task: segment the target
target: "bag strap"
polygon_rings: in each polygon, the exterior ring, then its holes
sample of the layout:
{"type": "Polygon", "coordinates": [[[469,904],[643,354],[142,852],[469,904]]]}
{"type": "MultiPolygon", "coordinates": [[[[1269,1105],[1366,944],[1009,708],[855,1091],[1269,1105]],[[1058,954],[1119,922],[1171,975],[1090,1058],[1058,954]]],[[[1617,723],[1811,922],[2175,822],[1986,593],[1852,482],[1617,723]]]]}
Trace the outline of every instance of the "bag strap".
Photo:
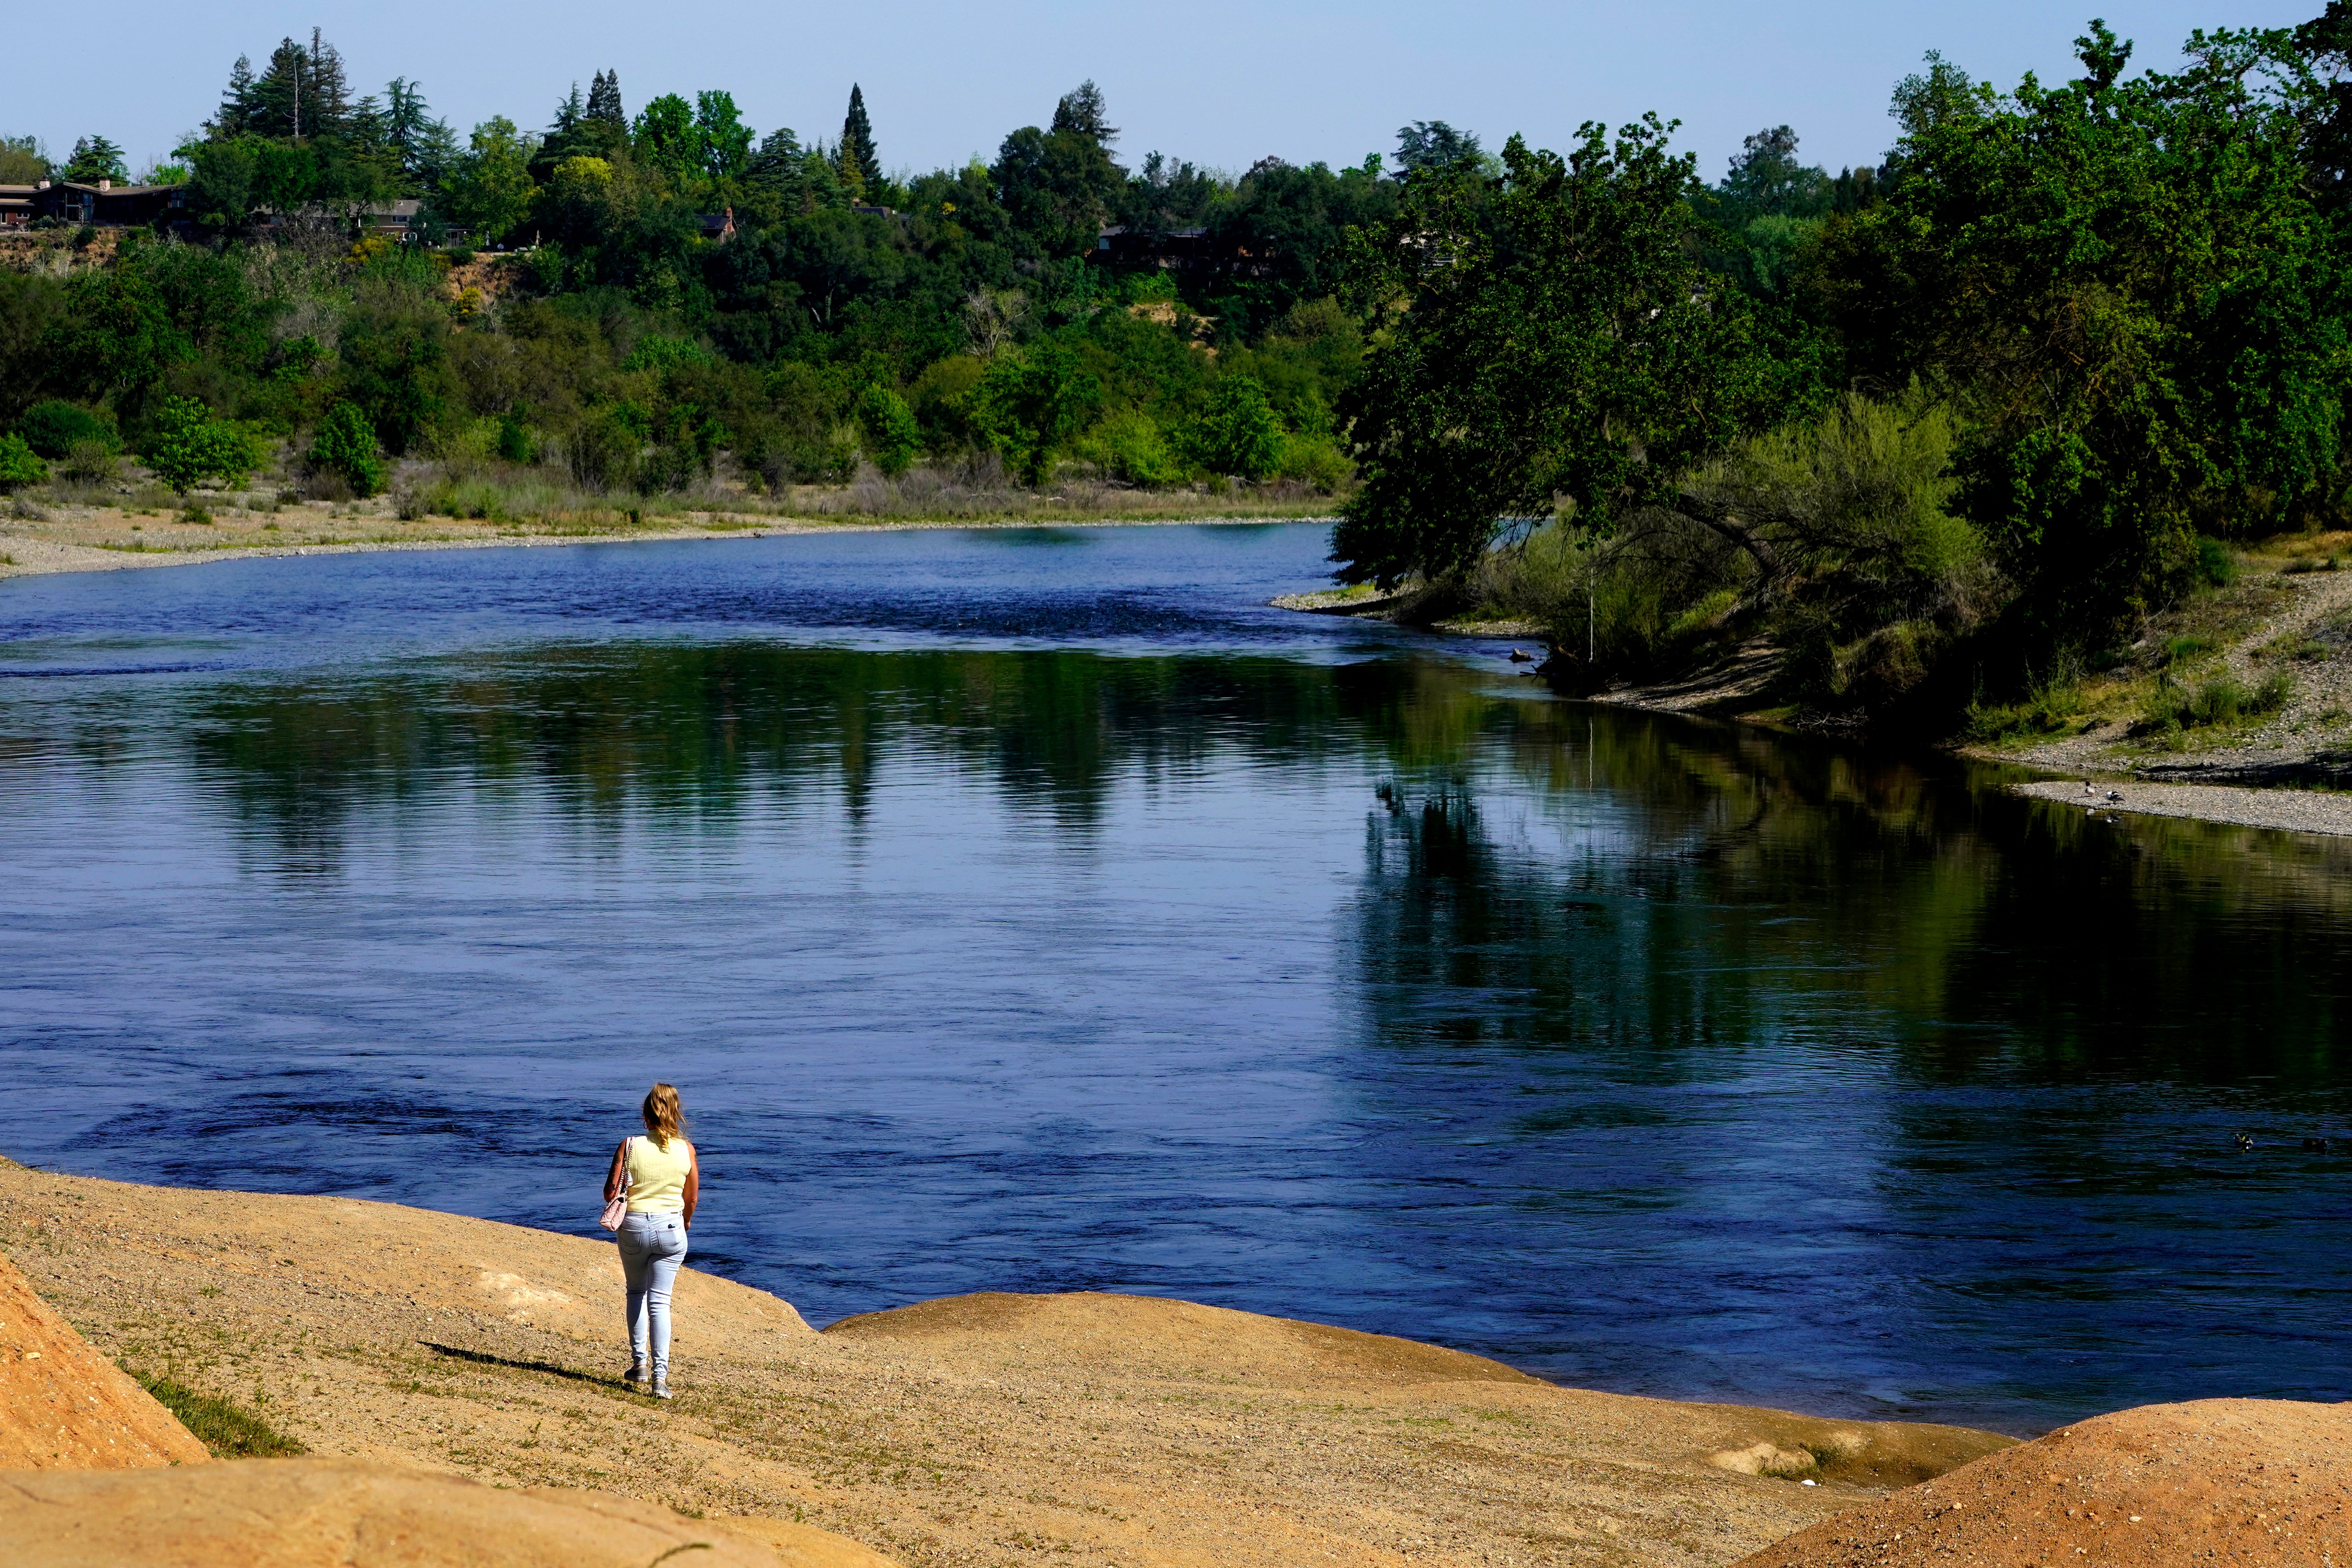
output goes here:
{"type": "Polygon", "coordinates": [[[624,1138],[619,1151],[621,1163],[622,1183],[617,1196],[625,1200],[633,1184],[633,1172],[630,1166],[630,1145],[635,1142],[635,1135],[624,1138]]]}

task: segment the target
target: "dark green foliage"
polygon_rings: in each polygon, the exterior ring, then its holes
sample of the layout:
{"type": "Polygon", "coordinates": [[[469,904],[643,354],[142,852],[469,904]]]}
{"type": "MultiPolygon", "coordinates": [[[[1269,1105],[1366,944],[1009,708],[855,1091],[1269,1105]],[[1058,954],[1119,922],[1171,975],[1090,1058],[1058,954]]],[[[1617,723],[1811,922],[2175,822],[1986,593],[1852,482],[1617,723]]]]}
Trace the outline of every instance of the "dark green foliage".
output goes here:
{"type": "Polygon", "coordinates": [[[1691,160],[1668,152],[1665,127],[1651,118],[1610,138],[1590,123],[1570,159],[1529,150],[1515,137],[1503,154],[1504,177],[1492,183],[1465,170],[1417,183],[1408,208],[1368,236],[1360,287],[1381,314],[1386,339],[1367,358],[1363,378],[1341,402],[1362,464],[1361,486],[1347,505],[1333,546],[1344,579],[1393,584],[1410,574],[1458,578],[1481,559],[1506,518],[1542,518],[1564,505],[1591,530],[1672,496],[1688,469],[1787,411],[1789,373],[1738,294],[1711,285],[1692,256],[1691,160]]]}
{"type": "Polygon", "coordinates": [[[338,401],[319,427],[309,455],[313,467],[340,475],[356,497],[366,497],[383,487],[383,468],[377,455],[375,432],[358,405],[347,401],[338,401]]]}
{"type": "Polygon", "coordinates": [[[122,148],[103,136],[86,136],[77,141],[62,172],[63,179],[71,182],[88,183],[107,180],[119,183],[127,182],[129,177],[122,148]]]}
{"type": "Polygon", "coordinates": [[[859,399],[856,411],[868,457],[882,473],[893,478],[902,475],[911,465],[920,444],[921,432],[913,412],[896,391],[877,384],[869,386],[859,399]]]}
{"type": "Polygon", "coordinates": [[[2229,586],[2239,575],[2239,566],[2236,557],[2222,541],[2208,537],[2200,537],[2197,539],[2195,574],[2200,585],[2219,588],[2229,586]]]}
{"type": "Polygon", "coordinates": [[[17,421],[17,432],[35,452],[47,458],[63,459],[79,442],[96,442],[114,450],[120,444],[111,420],[79,404],[54,399],[32,405],[17,421]]]}
{"type": "Polygon", "coordinates": [[[853,84],[840,139],[840,156],[845,163],[855,169],[863,191],[870,196],[878,194],[884,178],[871,124],[859,85],[853,84]]]}
{"type": "Polygon", "coordinates": [[[136,1370],[125,1364],[123,1368],[219,1459],[296,1457],[310,1452],[304,1445],[273,1428],[258,1415],[227,1399],[197,1392],[168,1374],[158,1375],[136,1370]]]}
{"type": "Polygon", "coordinates": [[[527,413],[521,404],[516,404],[500,421],[495,449],[501,460],[515,464],[527,464],[535,460],[537,449],[527,423],[527,413]]]}
{"type": "Polygon", "coordinates": [[[407,453],[447,408],[456,387],[447,361],[448,319],[446,311],[420,286],[390,279],[363,283],[343,325],[339,350],[341,395],[360,408],[384,448],[395,455],[407,453]]]}
{"type": "Polygon", "coordinates": [[[1188,434],[1188,445],[1196,461],[1212,472],[1254,480],[1265,478],[1275,471],[1282,455],[1284,433],[1260,382],[1249,375],[1233,374],[1213,382],[1188,434]]]}
{"type": "Polygon", "coordinates": [[[1063,342],[1045,339],[1027,350],[1004,352],[991,364],[972,395],[972,424],[1027,484],[1041,484],[1050,474],[1055,458],[1062,455],[1100,406],[1103,392],[1099,380],[1084,369],[1079,356],[1063,342]]]}
{"type": "Polygon", "coordinates": [[[1044,131],[1033,126],[1018,130],[1004,139],[991,174],[1011,227],[1015,250],[1028,256],[1082,256],[1095,249],[1098,230],[1107,220],[1126,181],[1101,142],[1074,130],[1044,131]]]}
{"type": "Polygon", "coordinates": [[[2179,579],[2200,519],[2229,517],[2237,527],[2283,524],[2331,491],[2341,455],[2347,273],[2342,246],[2311,201],[2302,146],[2305,111],[2293,96],[2263,91],[2262,77],[2288,53],[2284,34],[2200,37],[2184,75],[2121,78],[2129,47],[2098,25],[2078,45],[2086,75],[2055,89],[2029,81],[2004,98],[1938,60],[1898,89],[1898,177],[1875,206],[1828,224],[1806,281],[1812,306],[1839,332],[1853,371],[1887,384],[1918,375],[1948,388],[1975,417],[1958,460],[1963,509],[1995,543],[2042,637],[2093,635],[2159,601],[2179,579]]]}

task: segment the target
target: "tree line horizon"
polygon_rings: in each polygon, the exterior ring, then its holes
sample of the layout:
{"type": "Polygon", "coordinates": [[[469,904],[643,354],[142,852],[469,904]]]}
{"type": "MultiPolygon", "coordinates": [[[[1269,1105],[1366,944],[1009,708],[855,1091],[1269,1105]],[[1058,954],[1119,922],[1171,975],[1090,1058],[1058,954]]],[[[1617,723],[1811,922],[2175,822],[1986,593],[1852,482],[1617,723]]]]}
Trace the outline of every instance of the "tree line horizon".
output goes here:
{"type": "MultiPolygon", "coordinates": [[[[2302,26],[2192,34],[2181,71],[2128,73],[2131,45],[2095,19],[2076,43],[2081,77],[2000,88],[1934,54],[1891,93],[1899,136],[1877,166],[1807,165],[1790,125],[1761,129],[1711,183],[1658,115],[1547,152],[1418,120],[1355,166],[1265,159],[1234,175],[1155,152],[1125,166],[1108,103],[1090,80],[962,166],[891,172],[856,84],[837,137],[754,131],[726,90],[658,95],[630,113],[610,68],[558,101],[542,132],[494,115],[460,139],[406,78],[355,97],[341,57],[320,32],[234,68],[217,110],[159,173],[188,186],[187,227],[63,277],[0,274],[0,411],[33,463],[58,461],[75,440],[215,453],[225,470],[274,438],[364,492],[404,462],[550,470],[588,493],[708,486],[722,467],[755,490],[991,461],[1034,487],[1074,468],[1137,487],[1245,484],[1333,497],[1341,580],[1516,601],[1599,680],[1676,666],[1761,633],[1792,649],[1813,699],[1885,706],[1954,683],[2013,692],[2114,651],[2133,624],[2214,576],[2211,541],[2352,516],[2341,437],[2352,350],[2346,166],[2352,163],[2352,17],[2336,0],[2302,26]],[[443,281],[492,242],[521,245],[493,299],[443,281]],[[413,247],[358,236],[362,214],[404,197],[420,202],[413,247]]],[[[57,172],[127,178],[113,143],[86,136],[57,172]]],[[[47,163],[22,137],[0,151],[0,177],[47,163]]]]}

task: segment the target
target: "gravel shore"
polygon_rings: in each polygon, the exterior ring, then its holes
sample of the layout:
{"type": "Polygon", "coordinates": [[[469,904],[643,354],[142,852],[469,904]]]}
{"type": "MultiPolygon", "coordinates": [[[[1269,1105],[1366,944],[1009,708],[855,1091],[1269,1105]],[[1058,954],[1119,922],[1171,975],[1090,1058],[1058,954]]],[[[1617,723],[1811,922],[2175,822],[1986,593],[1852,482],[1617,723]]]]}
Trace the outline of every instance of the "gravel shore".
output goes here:
{"type": "Polygon", "coordinates": [[[2216,823],[2339,836],[2352,836],[2352,794],[2320,791],[2220,785],[2152,782],[2137,779],[2112,782],[2078,779],[2033,781],[2012,786],[2020,794],[2083,809],[2090,814],[2127,813],[2200,820],[2216,823]],[[2105,799],[2111,791],[2123,797],[2115,802],[2105,799]]]}

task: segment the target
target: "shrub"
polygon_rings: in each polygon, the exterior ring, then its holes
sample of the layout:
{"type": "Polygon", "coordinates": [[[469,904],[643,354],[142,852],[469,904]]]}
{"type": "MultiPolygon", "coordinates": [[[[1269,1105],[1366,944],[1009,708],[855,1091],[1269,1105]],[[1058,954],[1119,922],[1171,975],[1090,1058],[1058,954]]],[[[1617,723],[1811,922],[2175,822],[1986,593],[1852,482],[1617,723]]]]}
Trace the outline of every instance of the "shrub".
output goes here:
{"type": "Polygon", "coordinates": [[[646,443],[643,433],[625,409],[613,404],[588,414],[572,431],[567,444],[567,464],[573,480],[586,490],[604,491],[634,487],[646,443]]]}
{"type": "Polygon", "coordinates": [[[1343,488],[1354,476],[1354,465],[1330,435],[1293,434],[1284,439],[1275,477],[1298,481],[1328,495],[1343,488]]]}
{"type": "Polygon", "coordinates": [[[314,468],[340,475],[353,495],[363,497],[373,494],[383,486],[383,467],[377,455],[375,433],[362,411],[349,401],[338,401],[317,430],[309,458],[314,468]]]}
{"type": "Polygon", "coordinates": [[[514,464],[528,464],[536,460],[536,444],[525,423],[525,410],[518,403],[500,421],[495,443],[495,451],[501,459],[514,464]]]}
{"type": "Polygon", "coordinates": [[[2251,691],[2232,675],[2221,674],[2192,689],[2168,677],[2161,678],[2150,697],[2135,732],[2145,735],[2168,736],[2192,729],[2235,724],[2268,716],[2283,708],[2293,695],[2293,681],[2284,670],[2273,672],[2251,691]]]}
{"type": "Polygon", "coordinates": [[[982,381],[986,368],[980,360],[966,354],[953,354],[930,363],[918,375],[908,392],[908,400],[921,431],[924,444],[936,454],[978,444],[982,439],[971,423],[971,395],[982,381]]]}
{"type": "Polygon", "coordinates": [[[1273,474],[1283,454],[1284,434],[1262,384],[1253,376],[1225,375],[1211,386],[1189,434],[1195,460],[1212,472],[1255,480],[1273,474]]]}
{"type": "Polygon", "coordinates": [[[1127,410],[1102,421],[1080,445],[1080,455],[1109,475],[1129,484],[1155,488],[1174,485],[1183,478],[1183,470],[1157,422],[1140,410],[1127,410]]]}
{"type": "Polygon", "coordinates": [[[2195,576],[2199,584],[2218,588],[2229,586],[2239,576],[2239,560],[2233,551],[2221,540],[2200,535],[2197,541],[2195,576]]]}
{"type": "Polygon", "coordinates": [[[40,483],[47,477],[47,465],[20,434],[13,433],[0,436],[0,492],[9,492],[26,486],[40,483]]]}
{"type": "Polygon", "coordinates": [[[84,483],[96,484],[112,480],[116,471],[115,449],[110,444],[94,440],[84,440],[74,443],[66,455],[61,466],[66,476],[84,483]]]}
{"type": "Polygon", "coordinates": [[[877,383],[868,387],[859,399],[856,412],[867,455],[884,475],[895,478],[904,474],[911,465],[920,443],[920,430],[913,412],[897,392],[877,383]]]}
{"type": "Polygon", "coordinates": [[[1963,720],[1962,737],[1980,743],[2053,735],[2075,727],[2084,705],[2079,684],[2063,678],[2047,681],[2032,687],[2023,702],[2003,705],[1986,705],[1979,700],[1971,702],[1963,720]]]}
{"type": "Polygon", "coordinates": [[[167,397],[158,413],[144,453],[149,465],[164,483],[182,495],[204,478],[211,477],[239,484],[262,460],[256,440],[229,423],[212,418],[201,403],[184,397],[167,397]]]}
{"type": "Polygon", "coordinates": [[[80,442],[97,442],[111,452],[120,446],[111,421],[80,405],[61,400],[50,400],[34,404],[18,422],[17,431],[35,452],[45,458],[62,459],[80,442]]]}

